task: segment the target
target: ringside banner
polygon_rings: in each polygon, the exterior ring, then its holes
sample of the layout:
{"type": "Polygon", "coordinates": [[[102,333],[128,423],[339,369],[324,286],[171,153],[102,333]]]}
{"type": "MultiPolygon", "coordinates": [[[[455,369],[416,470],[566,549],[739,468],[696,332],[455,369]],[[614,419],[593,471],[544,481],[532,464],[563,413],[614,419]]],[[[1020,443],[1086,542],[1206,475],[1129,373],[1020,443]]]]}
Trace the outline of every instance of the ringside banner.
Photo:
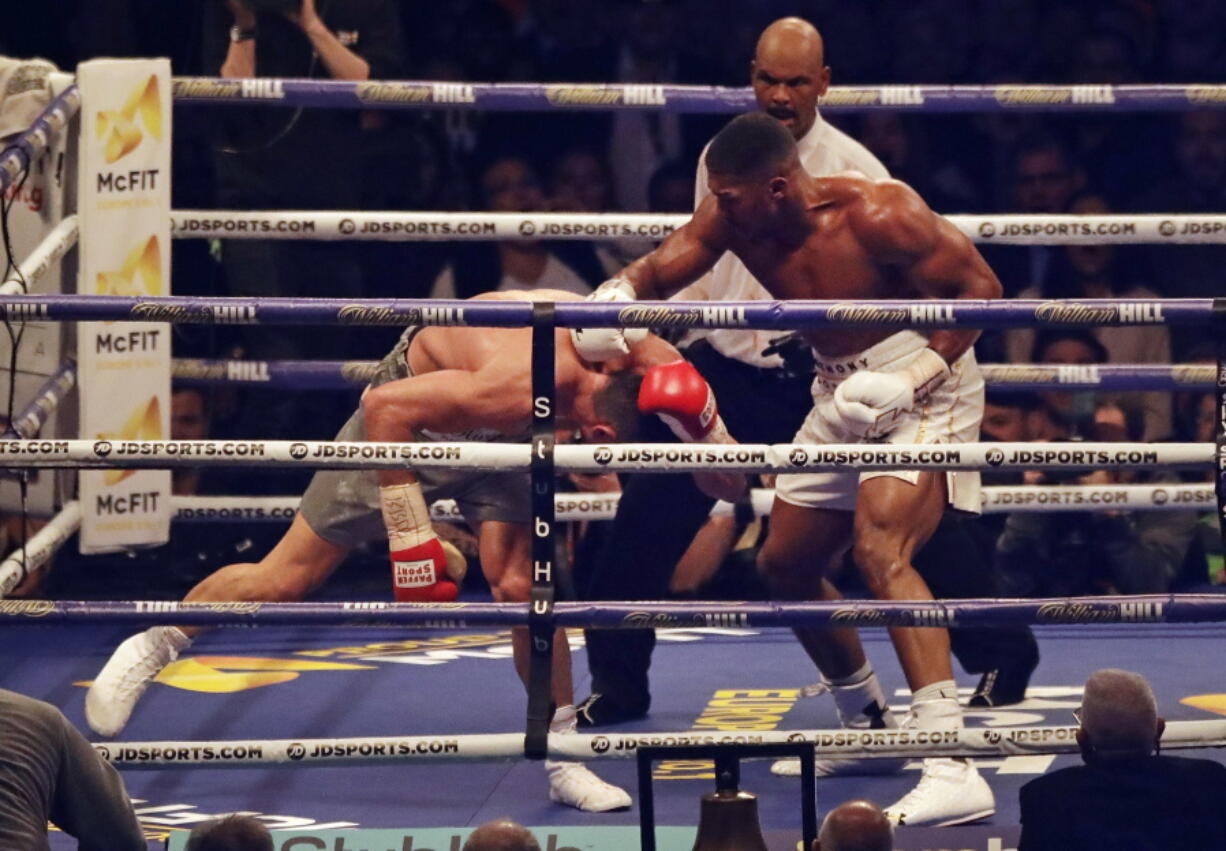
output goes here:
{"type": "MultiPolygon", "coordinates": [[[[169,60],[96,60],[80,64],[77,77],[82,97],[79,182],[80,253],[78,293],[92,295],[148,297],[169,294],[171,119],[169,60]]],[[[170,368],[170,325],[122,322],[81,323],[78,335],[81,436],[91,440],[155,440],[169,438],[170,368]]],[[[171,475],[167,470],[100,470],[80,472],[80,499],[82,511],[81,552],[94,553],[165,543],[169,536],[171,475]]]]}

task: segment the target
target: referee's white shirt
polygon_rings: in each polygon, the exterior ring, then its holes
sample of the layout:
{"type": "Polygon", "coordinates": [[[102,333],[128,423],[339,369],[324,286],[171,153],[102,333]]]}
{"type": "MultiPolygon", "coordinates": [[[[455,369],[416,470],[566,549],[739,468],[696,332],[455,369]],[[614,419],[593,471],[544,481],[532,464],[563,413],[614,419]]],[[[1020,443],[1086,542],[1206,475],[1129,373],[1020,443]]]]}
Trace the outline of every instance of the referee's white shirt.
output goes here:
{"type": "MultiPolygon", "coordinates": [[[[889,174],[880,161],[863,145],[845,133],[829,124],[818,114],[812,127],[797,143],[800,161],[810,175],[821,176],[851,170],[860,172],[874,179],[888,178],[889,174]]],[[[733,254],[725,253],[710,272],[699,281],[677,294],[676,298],[710,300],[768,300],[773,298],[733,254]]],[[[759,367],[779,367],[783,361],[776,355],[765,356],[761,354],[771,340],[786,332],[775,330],[716,329],[708,332],[705,337],[717,351],[726,356],[759,367]]],[[[709,194],[705,147],[698,161],[695,192],[695,209],[709,194]]]]}

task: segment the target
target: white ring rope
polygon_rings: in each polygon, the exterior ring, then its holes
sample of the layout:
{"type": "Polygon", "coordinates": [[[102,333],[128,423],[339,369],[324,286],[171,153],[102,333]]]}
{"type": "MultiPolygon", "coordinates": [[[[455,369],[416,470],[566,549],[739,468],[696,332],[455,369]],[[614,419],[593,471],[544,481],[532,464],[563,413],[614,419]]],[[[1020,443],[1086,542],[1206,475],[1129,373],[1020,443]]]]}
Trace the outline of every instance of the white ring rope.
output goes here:
{"type": "MultiPolygon", "coordinates": [[[[813,743],[818,756],[863,757],[919,756],[980,757],[1077,753],[1076,725],[986,728],[939,731],[905,730],[815,730],[709,734],[695,731],[597,735],[550,734],[547,758],[586,761],[634,758],[637,748],[660,746],[813,743]]],[[[252,768],[265,766],[488,761],[522,759],[524,736],[520,733],[441,736],[415,736],[285,740],[149,741],[93,744],[100,756],[121,768],[252,768]]],[[[1226,720],[1169,721],[1160,741],[1164,750],[1226,747],[1226,720]]]]}
{"type": "MultiPolygon", "coordinates": [[[[566,445],[555,447],[557,472],[695,472],[716,470],[749,473],[782,473],[832,471],[918,469],[943,470],[1000,470],[1091,469],[1107,467],[1198,469],[1215,463],[1215,448],[1213,443],[1003,443],[937,444],[631,444],[601,445],[566,445]]],[[[240,441],[108,441],[38,439],[0,441],[0,468],[71,468],[158,469],[213,466],[266,467],[296,466],[323,469],[465,469],[503,472],[528,470],[530,450],[529,444],[454,442],[400,443],[262,440],[240,441]]]]}
{"type": "MultiPolygon", "coordinates": [[[[1212,484],[1172,484],[1166,485],[1052,486],[989,486],[982,489],[982,513],[1044,513],[1078,511],[1169,511],[1213,509],[1215,497],[1212,484]]],[[[176,521],[238,522],[291,521],[299,506],[300,497],[176,496],[171,498],[176,521]]],[[[79,504],[72,500],[28,542],[27,569],[31,572],[41,569],[80,526],[79,504]]],[[[621,493],[568,493],[555,496],[555,519],[559,522],[613,520],[621,493]]],[[[4,598],[22,578],[22,551],[19,547],[0,564],[0,599],[4,598]]],[[[754,489],[749,496],[755,517],[769,516],[773,504],[774,490],[754,489]]],[[[440,500],[431,505],[432,518],[441,521],[459,521],[464,518],[454,500],[440,500]]],[[[720,501],[712,509],[711,516],[734,516],[737,506],[720,501]]]]}
{"type": "MultiPolygon", "coordinates": [[[[177,210],[171,213],[172,237],[179,238],[418,241],[571,239],[662,239],[690,219],[686,214],[575,213],[386,211],[376,212],[338,211],[233,211],[177,210]]],[[[945,217],[975,242],[1029,245],[1166,243],[1171,244],[1216,244],[1226,242],[1226,214],[998,215],[951,214],[945,217]]]]}
{"type": "Polygon", "coordinates": [[[0,285],[0,296],[19,295],[33,289],[34,285],[49,269],[54,262],[62,257],[76,244],[79,234],[77,214],[73,214],[65,218],[45,236],[38,246],[33,249],[19,268],[19,272],[12,275],[0,285]],[[22,286],[22,277],[26,283],[26,287],[22,286]]]}
{"type": "Polygon", "coordinates": [[[81,515],[79,502],[71,501],[28,541],[24,548],[18,548],[0,563],[0,600],[10,593],[21,581],[26,572],[33,573],[42,568],[80,527],[81,515]],[[23,571],[23,549],[25,566],[23,571]]]}
{"type": "MultiPolygon", "coordinates": [[[[1154,511],[1211,510],[1215,503],[1213,484],[1171,484],[1167,485],[1148,485],[988,486],[981,489],[983,513],[1045,513],[1079,511],[1154,511]]],[[[177,496],[172,498],[175,519],[186,521],[291,521],[301,499],[294,496],[249,497],[233,496],[177,496]]],[[[617,492],[597,493],[560,493],[555,496],[555,519],[560,522],[613,520],[621,495],[617,492]]],[[[755,517],[770,515],[775,493],[773,489],[753,489],[749,497],[755,517]]],[[[455,500],[438,500],[431,505],[432,519],[444,521],[463,520],[455,500]]],[[[735,504],[719,501],[711,510],[711,516],[734,516],[735,504]]]]}

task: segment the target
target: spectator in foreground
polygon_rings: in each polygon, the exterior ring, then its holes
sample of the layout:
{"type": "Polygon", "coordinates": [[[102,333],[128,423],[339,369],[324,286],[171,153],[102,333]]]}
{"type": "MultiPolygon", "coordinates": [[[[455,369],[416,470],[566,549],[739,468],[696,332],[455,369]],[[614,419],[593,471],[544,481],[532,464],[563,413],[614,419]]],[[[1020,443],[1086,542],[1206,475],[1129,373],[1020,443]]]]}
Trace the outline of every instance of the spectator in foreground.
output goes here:
{"type": "Polygon", "coordinates": [[[1216,761],[1159,755],[1159,741],[1165,726],[1149,684],[1138,674],[1117,669],[1095,671],[1086,682],[1077,736],[1084,764],[1065,768],[1030,781],[1020,791],[1022,832],[1018,851],[1101,848],[1125,851],[1162,848],[1201,849],[1226,847],[1226,767],[1216,761]]]}
{"type": "Polygon", "coordinates": [[[839,805],[829,812],[822,823],[817,840],[813,844],[812,851],[891,851],[893,832],[890,822],[878,806],[867,800],[852,800],[839,805]]]}
{"type": "Polygon", "coordinates": [[[270,832],[266,826],[253,817],[235,814],[222,819],[203,823],[194,828],[189,836],[186,851],[273,851],[274,843],[270,832]]]}
{"type": "Polygon", "coordinates": [[[0,688],[0,848],[42,851],[49,848],[46,825],[50,820],[63,831],[77,839],[79,851],[145,851],[147,845],[118,772],[95,752],[89,742],[53,705],[0,688]]]}
{"type": "Polygon", "coordinates": [[[498,819],[479,826],[469,837],[463,847],[462,851],[540,851],[540,845],[528,829],[509,819],[498,819]]]}

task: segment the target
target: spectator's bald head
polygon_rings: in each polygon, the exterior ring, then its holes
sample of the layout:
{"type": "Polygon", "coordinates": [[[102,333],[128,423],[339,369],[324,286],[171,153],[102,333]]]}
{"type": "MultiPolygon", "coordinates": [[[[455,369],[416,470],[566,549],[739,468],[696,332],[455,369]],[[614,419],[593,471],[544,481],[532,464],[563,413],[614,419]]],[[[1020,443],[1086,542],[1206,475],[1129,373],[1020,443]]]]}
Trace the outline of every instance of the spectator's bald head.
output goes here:
{"type": "Polygon", "coordinates": [[[868,800],[853,800],[840,805],[828,813],[821,826],[814,851],[892,851],[892,828],[889,821],[881,809],[868,800]]]}
{"type": "Polygon", "coordinates": [[[1093,673],[1086,682],[1080,716],[1082,735],[1097,756],[1111,758],[1151,754],[1165,724],[1157,713],[1156,699],[1147,681],[1139,674],[1118,669],[1102,669],[1093,673]]]}
{"type": "Polygon", "coordinates": [[[817,99],[826,93],[830,79],[830,70],[825,65],[823,40],[817,29],[809,22],[797,17],[786,17],[773,22],[760,35],[751,69],[751,80],[759,108],[784,123],[798,140],[814,125],[817,99]]]}
{"type": "Polygon", "coordinates": [[[463,847],[463,851],[540,851],[540,846],[530,831],[521,825],[509,819],[500,819],[480,825],[469,837],[463,847]]]}

